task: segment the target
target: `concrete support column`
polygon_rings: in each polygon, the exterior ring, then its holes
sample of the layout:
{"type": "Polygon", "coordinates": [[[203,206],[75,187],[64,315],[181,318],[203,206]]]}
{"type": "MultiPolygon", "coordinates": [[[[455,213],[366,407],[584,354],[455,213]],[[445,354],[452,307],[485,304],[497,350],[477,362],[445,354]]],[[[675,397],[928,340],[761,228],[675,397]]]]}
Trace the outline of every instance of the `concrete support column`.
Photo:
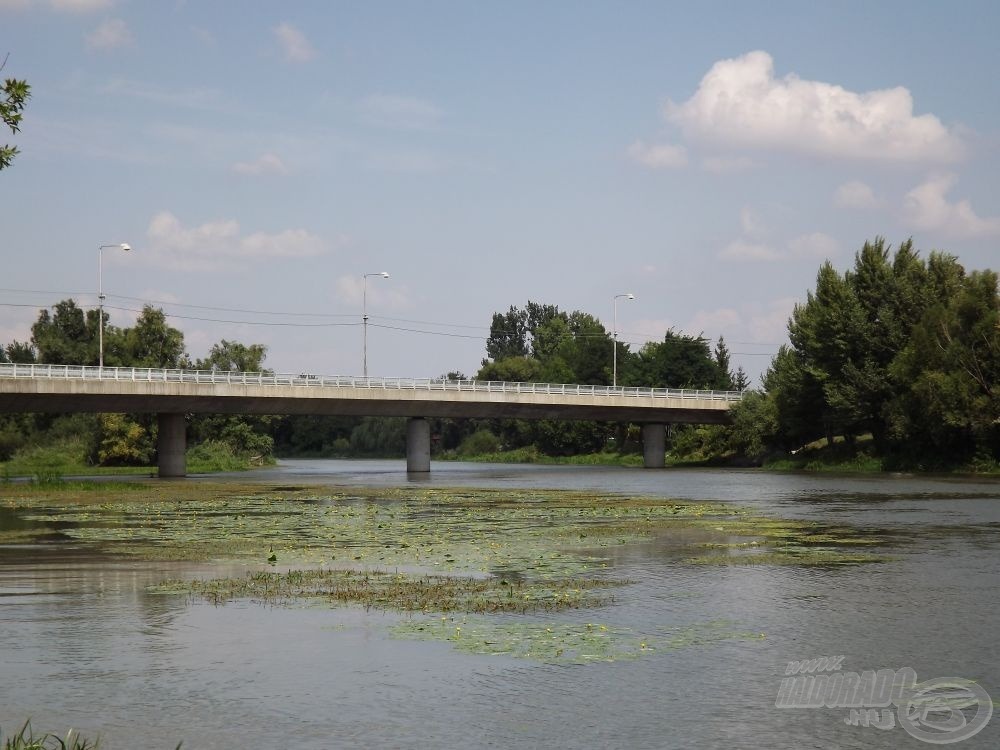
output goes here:
{"type": "Polygon", "coordinates": [[[665,464],[665,424],[661,423],[642,424],[642,435],[644,468],[663,468],[665,464]]]}
{"type": "Polygon", "coordinates": [[[423,418],[410,418],[407,424],[406,444],[407,462],[407,473],[426,473],[430,471],[430,426],[427,420],[423,418]]]}
{"type": "Polygon", "coordinates": [[[162,478],[171,477],[186,477],[186,423],[184,414],[170,413],[158,413],[158,441],[157,445],[158,461],[158,476],[162,478]]]}

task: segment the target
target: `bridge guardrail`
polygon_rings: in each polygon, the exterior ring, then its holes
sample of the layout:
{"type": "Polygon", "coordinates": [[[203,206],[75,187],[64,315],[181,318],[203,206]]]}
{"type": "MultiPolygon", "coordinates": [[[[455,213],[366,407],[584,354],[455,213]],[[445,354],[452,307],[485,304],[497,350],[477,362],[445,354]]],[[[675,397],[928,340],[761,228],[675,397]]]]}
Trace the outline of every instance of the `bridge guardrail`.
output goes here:
{"type": "Polygon", "coordinates": [[[742,400],[742,391],[701,390],[520,382],[339,376],[319,376],[307,373],[285,374],[254,372],[111,367],[34,364],[0,364],[0,378],[38,378],[117,381],[306,387],[327,388],[361,388],[390,390],[470,391],[496,393],[519,393],[560,395],[645,397],[736,402],[742,400]]]}

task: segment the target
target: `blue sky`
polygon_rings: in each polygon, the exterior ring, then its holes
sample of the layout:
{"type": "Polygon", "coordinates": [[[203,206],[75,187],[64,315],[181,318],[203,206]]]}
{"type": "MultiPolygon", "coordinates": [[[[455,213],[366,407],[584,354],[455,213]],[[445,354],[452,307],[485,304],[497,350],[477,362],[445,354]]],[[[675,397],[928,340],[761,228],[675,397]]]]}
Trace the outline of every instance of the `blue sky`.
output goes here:
{"type": "Polygon", "coordinates": [[[756,376],[785,338],[785,322],[826,258],[845,269],[864,240],[881,234],[894,244],[910,236],[921,250],[946,249],[970,268],[995,267],[1000,228],[1000,85],[999,4],[992,2],[781,3],[143,2],[120,0],[0,0],[0,55],[10,53],[4,75],[27,79],[34,88],[19,135],[1,138],[23,152],[0,176],[1,253],[0,342],[27,338],[38,308],[72,294],[84,305],[96,304],[98,246],[128,241],[134,252],[104,251],[104,286],[113,323],[128,325],[144,300],[163,306],[196,358],[222,337],[269,346],[268,366],[281,371],[353,374],[361,372],[361,275],[386,270],[392,277],[368,279],[369,370],[372,375],[424,377],[479,368],[491,314],[530,299],[594,313],[611,328],[613,295],[632,291],[637,300],[618,304],[620,338],[636,347],[670,329],[729,340],[735,361],[756,376]]]}

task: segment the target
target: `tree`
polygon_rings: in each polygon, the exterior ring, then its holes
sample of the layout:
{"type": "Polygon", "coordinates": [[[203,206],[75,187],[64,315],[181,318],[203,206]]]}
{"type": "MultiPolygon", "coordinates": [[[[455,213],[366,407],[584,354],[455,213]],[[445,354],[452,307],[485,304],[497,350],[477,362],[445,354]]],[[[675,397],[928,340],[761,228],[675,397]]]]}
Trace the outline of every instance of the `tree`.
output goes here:
{"type": "Polygon", "coordinates": [[[135,367],[176,368],[181,366],[185,358],[183,332],[168,325],[163,310],[145,305],[134,326],[124,330],[122,359],[125,365],[135,367]]]}
{"type": "Polygon", "coordinates": [[[733,379],[730,368],[731,366],[731,355],[722,335],[720,335],[714,350],[714,359],[721,373],[725,374],[727,381],[725,385],[727,389],[733,387],[733,379]]]}
{"type": "Polygon", "coordinates": [[[57,302],[51,314],[46,308],[40,311],[38,319],[32,327],[32,342],[37,352],[38,361],[47,364],[80,365],[96,365],[98,361],[98,343],[97,336],[98,314],[97,310],[84,312],[72,299],[57,302]]]}
{"type": "Polygon", "coordinates": [[[197,360],[194,364],[195,369],[248,372],[268,372],[263,367],[263,362],[266,356],[267,346],[259,344],[252,344],[248,346],[238,342],[223,339],[212,347],[206,358],[197,360]]]}
{"type": "MultiPolygon", "coordinates": [[[[24,80],[7,78],[0,90],[0,118],[13,135],[19,131],[25,105],[30,95],[30,85],[24,80]]],[[[12,161],[19,151],[16,146],[4,145],[0,147],[0,170],[10,166],[12,161]]],[[[0,66],[1,71],[6,64],[7,57],[0,66]]]]}
{"type": "Polygon", "coordinates": [[[648,342],[628,363],[623,381],[627,384],[658,388],[689,388],[704,389],[723,388],[728,380],[728,373],[722,373],[705,339],[676,333],[671,329],[665,334],[663,342],[648,342]]]}
{"type": "Polygon", "coordinates": [[[490,333],[486,343],[487,356],[495,362],[511,357],[523,357],[529,355],[527,337],[528,333],[527,324],[527,313],[512,305],[506,314],[494,313],[491,320],[490,333]]]}
{"type": "Polygon", "coordinates": [[[35,349],[30,342],[19,342],[15,340],[8,344],[5,350],[0,346],[0,351],[4,351],[0,358],[2,360],[16,364],[32,364],[37,362],[37,355],[35,349]]]}

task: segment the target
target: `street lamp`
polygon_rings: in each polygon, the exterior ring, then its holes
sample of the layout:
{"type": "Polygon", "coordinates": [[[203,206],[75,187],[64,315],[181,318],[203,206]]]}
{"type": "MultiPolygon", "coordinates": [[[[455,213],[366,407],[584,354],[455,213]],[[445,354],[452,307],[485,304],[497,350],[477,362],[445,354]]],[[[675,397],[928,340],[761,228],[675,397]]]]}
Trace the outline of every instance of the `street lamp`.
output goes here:
{"type": "Polygon", "coordinates": [[[620,298],[625,298],[628,300],[635,300],[635,295],[631,293],[622,293],[614,296],[613,300],[614,312],[614,325],[613,336],[614,342],[613,365],[613,386],[617,386],[617,343],[618,339],[617,320],[617,300],[620,298]]]}
{"type": "Polygon", "coordinates": [[[370,276],[379,276],[386,279],[389,278],[389,273],[384,271],[363,274],[364,285],[363,288],[363,377],[368,378],[367,363],[367,326],[368,322],[367,309],[367,278],[370,276]]]}
{"type": "Polygon", "coordinates": [[[99,293],[98,297],[99,301],[99,368],[103,368],[103,331],[104,327],[103,314],[103,303],[105,299],[103,292],[103,250],[107,248],[117,248],[127,252],[131,250],[129,243],[118,243],[116,244],[108,244],[99,246],[99,293]]]}

